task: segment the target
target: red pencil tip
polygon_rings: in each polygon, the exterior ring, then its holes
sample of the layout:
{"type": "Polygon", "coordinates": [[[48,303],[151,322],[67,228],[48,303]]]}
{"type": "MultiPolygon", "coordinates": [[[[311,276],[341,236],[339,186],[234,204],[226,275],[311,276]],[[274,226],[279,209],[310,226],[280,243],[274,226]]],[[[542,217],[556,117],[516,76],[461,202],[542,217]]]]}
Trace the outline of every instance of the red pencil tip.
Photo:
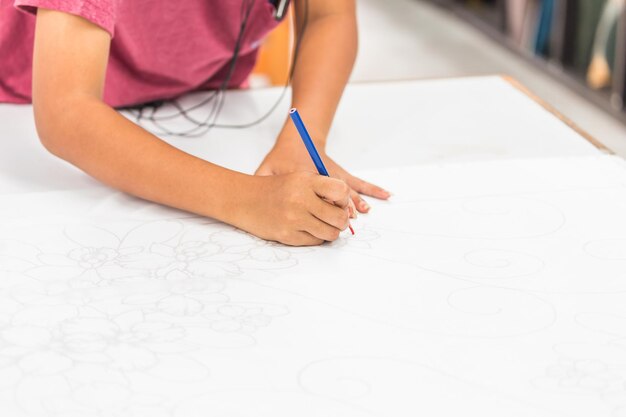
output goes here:
{"type": "Polygon", "coordinates": [[[352,235],[356,235],[355,234],[354,230],[351,225],[349,225],[349,230],[350,230],[352,235]]]}

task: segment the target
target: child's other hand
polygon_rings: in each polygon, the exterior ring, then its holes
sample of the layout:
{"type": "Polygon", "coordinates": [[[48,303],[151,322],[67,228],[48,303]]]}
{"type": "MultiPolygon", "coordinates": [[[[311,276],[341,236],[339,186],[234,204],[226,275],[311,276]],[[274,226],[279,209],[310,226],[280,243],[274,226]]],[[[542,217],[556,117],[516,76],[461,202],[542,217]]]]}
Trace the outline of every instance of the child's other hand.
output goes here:
{"type": "MultiPolygon", "coordinates": [[[[300,171],[317,172],[315,167],[303,144],[298,141],[290,145],[277,145],[270,151],[256,171],[256,175],[277,175],[300,171]]],[[[367,213],[370,208],[365,200],[359,195],[361,194],[385,200],[390,197],[390,193],[380,187],[365,181],[352,175],[335,162],[318,148],[321,157],[331,177],[337,178],[346,182],[350,188],[350,196],[357,210],[362,213],[367,213]]]]}
{"type": "Polygon", "coordinates": [[[288,174],[260,177],[256,176],[251,188],[252,197],[237,226],[265,239],[277,241],[288,245],[299,246],[317,245],[327,241],[335,241],[341,232],[348,227],[349,218],[348,205],[350,198],[350,189],[344,181],[306,172],[297,172],[288,174]]]}

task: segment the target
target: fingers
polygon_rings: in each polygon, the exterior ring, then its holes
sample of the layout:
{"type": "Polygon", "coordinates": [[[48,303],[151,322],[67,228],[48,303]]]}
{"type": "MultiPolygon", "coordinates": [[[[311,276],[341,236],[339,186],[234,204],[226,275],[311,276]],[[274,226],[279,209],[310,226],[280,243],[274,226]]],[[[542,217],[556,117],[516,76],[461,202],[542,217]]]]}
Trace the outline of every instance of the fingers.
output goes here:
{"type": "Polygon", "coordinates": [[[321,198],[331,201],[336,205],[342,208],[346,208],[349,204],[350,198],[350,188],[344,181],[337,179],[323,176],[319,176],[314,180],[313,188],[314,192],[321,198]]]}
{"type": "MultiPolygon", "coordinates": [[[[356,206],[352,198],[350,196],[349,200],[349,204],[348,207],[349,217],[352,219],[356,219],[357,217],[357,211],[356,206]]],[[[351,189],[351,196],[353,192],[351,189]]]]}
{"type": "Polygon", "coordinates": [[[356,208],[357,211],[361,213],[366,213],[370,210],[370,206],[369,205],[360,195],[360,194],[353,190],[351,192],[351,200],[356,208]]]}
{"type": "MultiPolygon", "coordinates": [[[[348,184],[352,189],[358,193],[385,200],[389,198],[391,195],[389,192],[380,187],[373,184],[367,182],[357,177],[352,176],[347,180],[348,184]]],[[[359,206],[357,203],[357,209],[359,206]]]]}
{"type": "Polygon", "coordinates": [[[282,243],[292,246],[316,246],[324,243],[324,239],[318,238],[305,231],[298,231],[293,233],[290,237],[282,241],[282,243]]]}
{"type": "Polygon", "coordinates": [[[341,230],[323,221],[312,215],[310,215],[305,227],[307,232],[316,238],[321,239],[325,241],[334,241],[338,239],[340,234],[341,230]]]}
{"type": "Polygon", "coordinates": [[[347,229],[349,222],[349,214],[347,209],[339,207],[321,199],[318,199],[311,207],[311,214],[321,221],[341,231],[347,229]]]}

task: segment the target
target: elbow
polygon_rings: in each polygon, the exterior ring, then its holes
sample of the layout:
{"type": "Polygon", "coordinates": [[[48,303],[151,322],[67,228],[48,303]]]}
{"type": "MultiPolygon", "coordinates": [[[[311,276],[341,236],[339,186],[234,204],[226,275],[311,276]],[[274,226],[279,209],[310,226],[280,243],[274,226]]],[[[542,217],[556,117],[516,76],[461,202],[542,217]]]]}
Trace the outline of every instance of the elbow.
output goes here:
{"type": "Polygon", "coordinates": [[[33,99],[34,119],[37,133],[41,143],[47,151],[63,159],[67,159],[68,148],[71,146],[73,126],[76,123],[71,119],[76,118],[68,115],[67,109],[78,108],[74,106],[69,107],[61,100],[56,100],[49,102],[33,99]]]}
{"type": "Polygon", "coordinates": [[[48,133],[46,130],[39,127],[40,123],[36,122],[38,135],[40,142],[47,151],[54,155],[62,158],[62,147],[60,144],[60,140],[57,139],[55,135],[48,133]]]}

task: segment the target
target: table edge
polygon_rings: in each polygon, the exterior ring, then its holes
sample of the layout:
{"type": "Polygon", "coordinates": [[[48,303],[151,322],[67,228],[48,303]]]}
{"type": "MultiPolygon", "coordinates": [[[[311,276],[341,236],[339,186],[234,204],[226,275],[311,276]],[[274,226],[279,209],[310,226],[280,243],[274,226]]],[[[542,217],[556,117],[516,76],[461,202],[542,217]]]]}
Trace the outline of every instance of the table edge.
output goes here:
{"type": "MultiPolygon", "coordinates": [[[[431,81],[476,78],[485,78],[489,77],[500,78],[532,100],[539,105],[581,136],[601,152],[613,155],[615,155],[615,152],[559,111],[553,106],[533,92],[527,87],[514,77],[506,74],[499,74],[475,74],[464,76],[434,77],[416,78],[406,78],[382,80],[350,80],[347,85],[380,84],[400,82],[431,81]]],[[[285,86],[268,86],[266,87],[259,87],[246,90],[249,91],[280,88],[285,86]]],[[[13,103],[0,103],[1,104],[15,104],[13,103]]]]}
{"type": "Polygon", "coordinates": [[[500,75],[501,78],[522,93],[541,106],[585,139],[595,147],[602,152],[613,155],[616,153],[596,138],[559,111],[553,106],[533,92],[514,77],[507,75],[500,75]]]}
{"type": "Polygon", "coordinates": [[[444,80],[458,80],[476,78],[489,78],[487,77],[500,78],[542,107],[589,142],[597,149],[602,152],[608,154],[615,155],[615,152],[609,148],[596,138],[559,111],[553,106],[533,92],[514,77],[506,74],[495,74],[475,74],[464,76],[430,77],[418,78],[407,78],[384,80],[365,80],[351,81],[348,83],[353,85],[366,84],[388,83],[399,82],[431,81],[444,80]]]}

